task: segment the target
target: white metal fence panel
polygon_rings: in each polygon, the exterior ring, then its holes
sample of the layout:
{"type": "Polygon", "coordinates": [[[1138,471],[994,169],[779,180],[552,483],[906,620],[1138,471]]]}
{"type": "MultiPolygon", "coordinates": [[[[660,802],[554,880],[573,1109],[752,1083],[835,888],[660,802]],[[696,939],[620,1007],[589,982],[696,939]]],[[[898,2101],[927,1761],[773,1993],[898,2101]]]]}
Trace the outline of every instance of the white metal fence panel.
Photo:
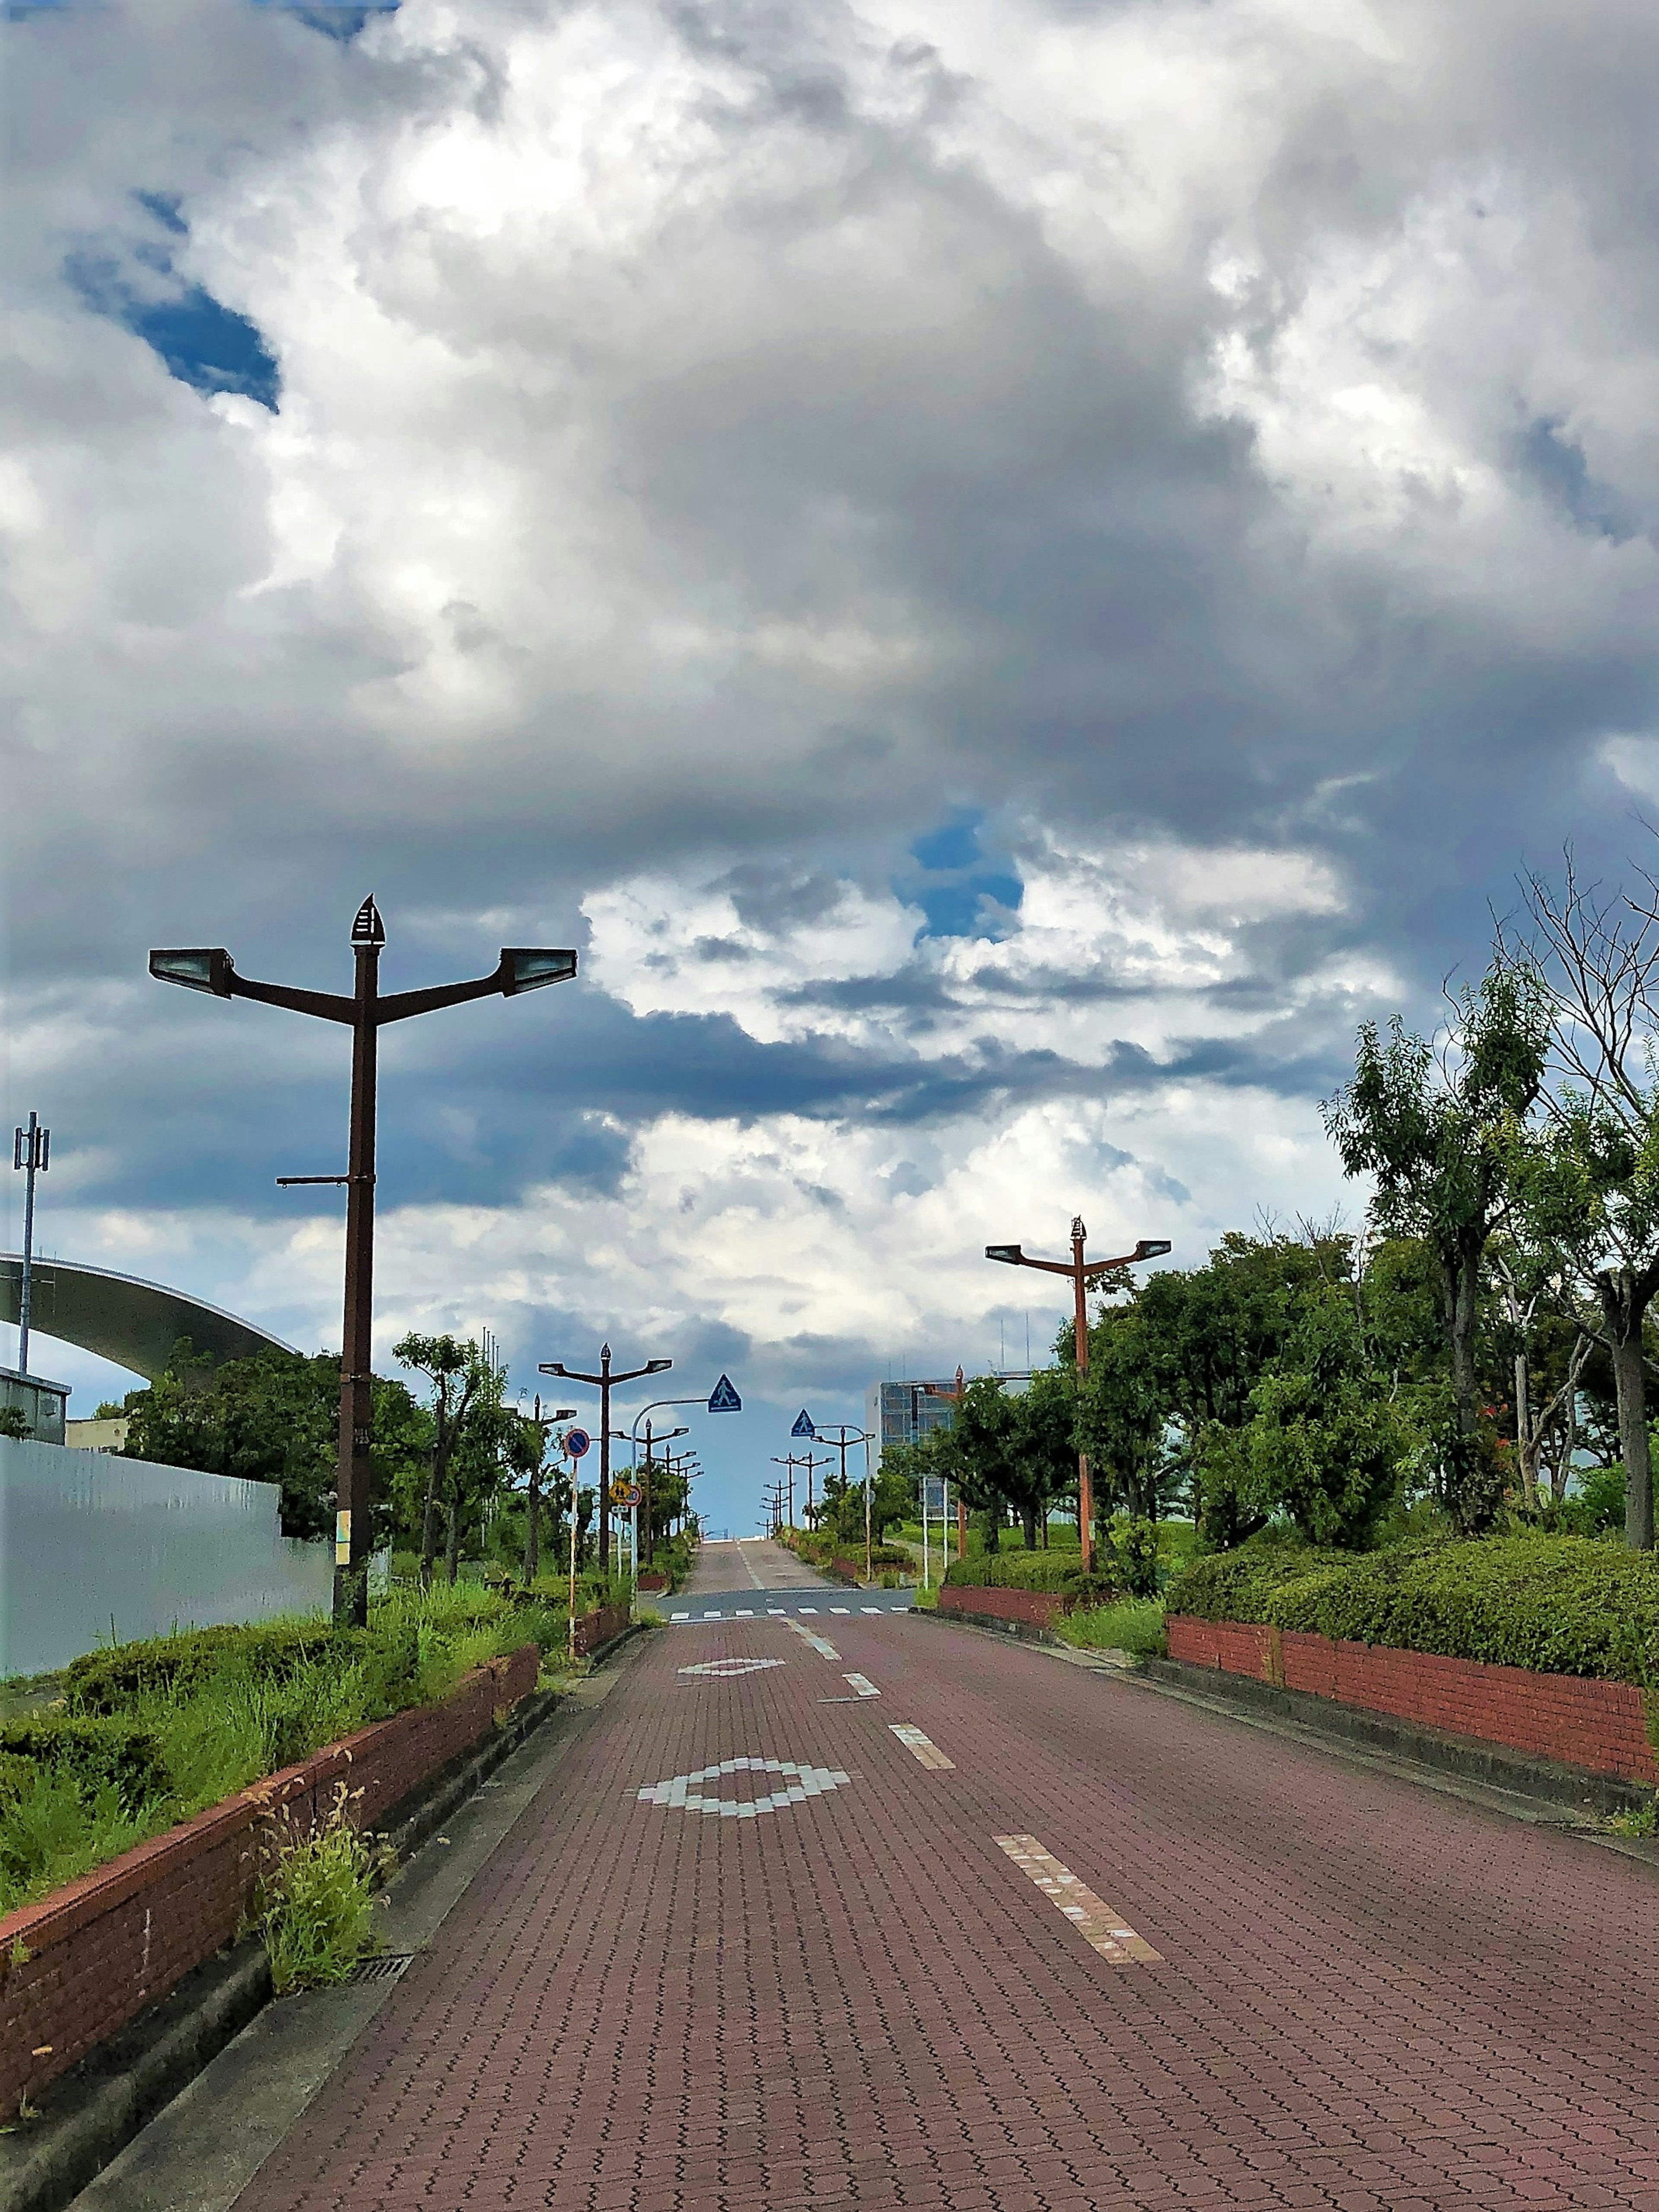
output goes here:
{"type": "Polygon", "coordinates": [[[98,1644],[163,1633],[173,1628],[247,1621],[328,1609],[331,1597],[332,1547],[325,1542],[300,1542],[281,1535],[276,1486],[38,1442],[0,1438],[0,1676],[54,1671],[98,1644]]]}

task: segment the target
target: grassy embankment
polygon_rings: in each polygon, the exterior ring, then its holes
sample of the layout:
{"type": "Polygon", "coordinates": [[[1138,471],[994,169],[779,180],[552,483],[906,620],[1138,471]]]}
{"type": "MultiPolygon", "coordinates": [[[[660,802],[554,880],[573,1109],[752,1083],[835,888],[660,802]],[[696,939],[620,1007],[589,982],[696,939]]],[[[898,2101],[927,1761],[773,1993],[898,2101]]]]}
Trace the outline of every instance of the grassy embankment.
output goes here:
{"type": "Polygon", "coordinates": [[[516,1602],[471,1582],[427,1592],[398,1588],[374,1603],[368,1630],[337,1632],[321,1617],[192,1632],[97,1650],[72,1663],[57,1702],[13,1714],[0,1724],[0,1914],[36,1899],[245,1787],[381,1717],[442,1698],[471,1667],[534,1641],[542,1650],[544,1680],[557,1680],[564,1669],[568,1623],[563,1589],[544,1586],[516,1602]]]}

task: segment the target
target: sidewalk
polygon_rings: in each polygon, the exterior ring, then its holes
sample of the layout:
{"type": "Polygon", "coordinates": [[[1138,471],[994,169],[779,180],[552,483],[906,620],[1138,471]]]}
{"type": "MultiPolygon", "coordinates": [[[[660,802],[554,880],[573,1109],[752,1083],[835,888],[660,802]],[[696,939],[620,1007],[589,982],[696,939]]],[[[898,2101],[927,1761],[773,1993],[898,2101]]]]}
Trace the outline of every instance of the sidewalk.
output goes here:
{"type": "Polygon", "coordinates": [[[969,2212],[1162,2212],[1230,2205],[1421,2212],[1435,2208],[1659,2206],[1659,2109],[1645,2032],[1658,1944],[1651,1869],[1381,1775],[1357,1771],[1216,1716],[998,1642],[903,1619],[696,1623],[654,1636],[242,2198],[238,2212],[546,2207],[562,2212],[750,2212],[906,2205],[969,2212]]]}

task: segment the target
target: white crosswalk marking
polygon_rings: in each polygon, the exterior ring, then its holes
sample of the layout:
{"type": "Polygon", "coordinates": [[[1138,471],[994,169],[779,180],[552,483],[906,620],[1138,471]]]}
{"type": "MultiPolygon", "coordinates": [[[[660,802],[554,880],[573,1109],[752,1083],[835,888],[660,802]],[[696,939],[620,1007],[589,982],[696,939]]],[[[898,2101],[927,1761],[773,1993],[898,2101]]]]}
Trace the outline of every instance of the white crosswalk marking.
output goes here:
{"type": "Polygon", "coordinates": [[[881,1696],[881,1691],[865,1675],[859,1673],[846,1674],[843,1678],[860,1698],[881,1696]]]}
{"type": "Polygon", "coordinates": [[[688,1611],[678,1611],[672,1613],[671,1620],[677,1622],[688,1620],[690,1617],[688,1611]]]}
{"type": "Polygon", "coordinates": [[[866,1614],[882,1614],[887,1608],[878,1607],[871,1607],[867,1606],[860,1608],[861,1612],[866,1614]]]}

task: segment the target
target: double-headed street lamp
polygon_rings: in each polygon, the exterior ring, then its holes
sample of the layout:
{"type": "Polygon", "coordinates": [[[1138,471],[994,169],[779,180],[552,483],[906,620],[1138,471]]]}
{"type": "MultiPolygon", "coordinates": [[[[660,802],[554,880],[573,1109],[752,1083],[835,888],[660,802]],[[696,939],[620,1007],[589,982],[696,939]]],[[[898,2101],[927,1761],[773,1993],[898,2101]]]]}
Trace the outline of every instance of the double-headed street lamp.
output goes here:
{"type": "Polygon", "coordinates": [[[866,1579],[872,1574],[872,1559],[870,1443],[873,1439],[873,1432],[866,1431],[855,1424],[833,1424],[834,1434],[823,1425],[809,1425],[811,1436],[839,1452],[839,1475],[843,1492],[846,1486],[846,1457],[848,1451],[861,1443],[865,1448],[865,1520],[866,1579]]]}
{"type": "Polygon", "coordinates": [[[538,1363],[539,1372],[600,1389],[601,1406],[599,1430],[600,1450],[599,1498],[598,1556],[603,1571],[609,1573],[611,1445],[611,1396],[612,1389],[631,1381],[667,1370],[673,1363],[665,1357],[647,1361],[639,1370],[619,1371],[611,1369],[611,1349],[607,1342],[602,1346],[599,1370],[595,1374],[570,1370],[562,1362],[538,1363]]]}
{"type": "Polygon", "coordinates": [[[349,1026],[354,1033],[348,1166],[345,1175],[278,1177],[281,1185],[344,1184],[348,1190],[333,1617],[339,1625],[364,1625],[368,1615],[368,1565],[372,1547],[371,1501],[373,1259],[378,1031],[391,1023],[491,994],[510,996],[573,978],[578,966],[575,951],[521,947],[502,948],[496,969],[486,977],[380,996],[378,987],[379,958],[385,942],[384,925],[372,895],[360,906],[350,933],[356,957],[355,989],[351,997],[254,981],[238,973],[224,947],[151,950],[148,969],[154,978],[222,998],[243,997],[349,1026]]]}
{"type": "MultiPolygon", "coordinates": [[[[1070,1277],[1074,1287],[1074,1352],[1079,1397],[1088,1370],[1087,1289],[1111,1271],[1169,1253],[1172,1248],[1170,1240],[1141,1239],[1130,1254],[1092,1263],[1085,1260],[1086,1230],[1081,1217],[1074,1217],[1072,1225],[1073,1257],[1069,1262],[1043,1261],[1026,1256],[1018,1244],[986,1246],[987,1259],[1070,1277]]],[[[1079,1451],[1080,1564],[1085,1572],[1092,1571],[1094,1557],[1092,1488],[1090,1465],[1086,1452],[1079,1451]]]]}

